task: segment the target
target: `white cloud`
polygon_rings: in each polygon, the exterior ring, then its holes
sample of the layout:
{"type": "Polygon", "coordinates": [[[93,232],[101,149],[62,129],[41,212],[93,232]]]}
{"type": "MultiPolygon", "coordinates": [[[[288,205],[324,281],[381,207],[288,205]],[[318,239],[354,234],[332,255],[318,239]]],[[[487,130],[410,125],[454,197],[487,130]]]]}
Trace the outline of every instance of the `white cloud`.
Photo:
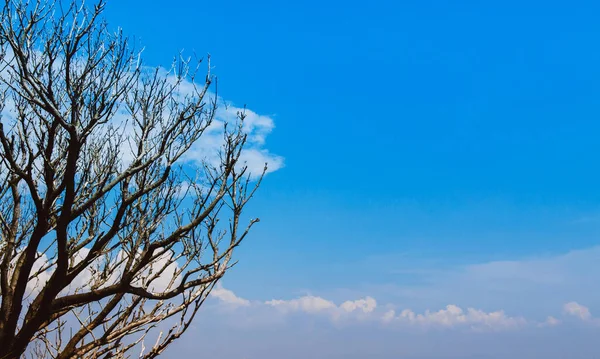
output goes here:
{"type": "Polygon", "coordinates": [[[221,120],[232,123],[236,121],[238,117],[238,113],[243,113],[245,116],[243,130],[248,136],[250,142],[256,145],[264,145],[267,135],[275,128],[274,123],[272,118],[268,116],[258,114],[250,109],[246,109],[234,106],[230,103],[225,103],[224,105],[218,108],[216,116],[221,120]]]}
{"type": "MultiPolygon", "coordinates": [[[[267,173],[276,171],[284,166],[284,158],[269,151],[265,146],[267,136],[276,128],[271,116],[262,115],[243,107],[237,107],[230,102],[220,97],[216,97],[217,106],[212,124],[203,134],[200,139],[193,144],[181,161],[193,165],[202,165],[203,161],[218,167],[220,162],[219,152],[224,146],[223,127],[227,123],[231,129],[239,121],[239,113],[244,113],[245,117],[241,130],[248,136],[245,146],[240,155],[240,167],[247,166],[247,171],[255,178],[261,174],[266,162],[268,166],[267,173]]],[[[176,76],[164,68],[159,68],[158,74],[166,79],[168,83],[177,87],[174,93],[176,98],[183,100],[187,98],[197,98],[197,87],[203,88],[204,84],[194,85],[188,78],[179,82],[176,76]]],[[[132,116],[126,106],[120,106],[110,120],[110,123],[121,130],[126,139],[132,140],[135,136],[134,121],[130,121],[132,116]]],[[[8,95],[0,112],[0,120],[8,127],[17,120],[17,113],[13,99],[8,95]]],[[[132,143],[126,140],[121,145],[120,154],[123,165],[128,165],[134,158],[132,143]]],[[[215,94],[209,91],[204,97],[206,103],[215,99],[215,94]]],[[[96,129],[97,135],[101,136],[108,126],[96,129]]],[[[162,114],[166,119],[170,114],[169,109],[164,109],[162,114]]],[[[8,54],[4,61],[8,62],[12,61],[12,54],[8,54]]],[[[1,75],[8,79],[5,68],[1,75]]],[[[154,68],[148,68],[149,72],[154,72],[154,68]]],[[[155,129],[160,132],[160,126],[155,129]]],[[[1,83],[0,87],[4,87],[1,83]]]]}
{"type": "MultiPolygon", "coordinates": [[[[121,278],[125,264],[124,260],[129,255],[121,249],[111,257],[100,256],[93,261],[80,273],[73,279],[71,283],[60,292],[60,296],[91,289],[105,287],[117,283],[121,278]],[[99,274],[106,270],[111,274],[106,278],[99,274]]],[[[158,293],[164,292],[180,281],[181,274],[174,276],[179,269],[178,263],[172,260],[172,254],[168,252],[158,257],[141,270],[140,274],[134,278],[133,284],[144,288],[151,292],[158,293]],[[147,282],[152,276],[152,283],[147,282]],[[155,275],[151,276],[154,271],[155,275]]],[[[55,259],[50,260],[46,254],[40,253],[35,261],[31,271],[32,275],[27,284],[26,298],[31,298],[39,293],[52,275],[56,265],[55,259]]],[[[84,259],[89,254],[89,248],[83,247],[70,258],[70,267],[74,267],[84,259]]],[[[137,254],[142,254],[141,249],[137,254]]]]}
{"type": "Polygon", "coordinates": [[[48,259],[46,254],[39,253],[34,263],[32,268],[31,273],[38,273],[34,276],[27,282],[25,297],[28,298],[31,296],[36,295],[44,286],[51,277],[52,271],[50,270],[44,270],[48,263],[48,259]]]}
{"type": "Polygon", "coordinates": [[[340,308],[348,312],[352,312],[356,310],[361,310],[365,313],[369,313],[373,312],[376,308],[377,304],[375,299],[371,297],[366,297],[366,298],[353,301],[347,301],[341,304],[340,308]]]}
{"type": "Polygon", "coordinates": [[[383,316],[382,315],[382,320],[384,323],[388,323],[394,320],[396,314],[394,310],[390,310],[386,312],[385,312],[383,316]]]}
{"type": "Polygon", "coordinates": [[[249,174],[254,176],[262,174],[265,164],[267,164],[267,173],[273,172],[283,167],[284,165],[284,159],[280,156],[274,155],[265,149],[248,148],[242,151],[240,155],[240,160],[248,169],[249,174]]]}
{"type": "Polygon", "coordinates": [[[394,320],[405,323],[425,326],[428,327],[445,327],[468,326],[474,329],[489,329],[496,330],[517,328],[526,324],[526,319],[519,317],[509,317],[503,311],[487,312],[477,309],[469,308],[465,311],[461,308],[455,305],[447,305],[445,309],[433,312],[428,310],[421,314],[417,314],[409,309],[404,309],[397,317],[393,311],[387,312],[382,318],[384,322],[390,322],[394,320]]]}
{"type": "Polygon", "coordinates": [[[361,299],[345,301],[338,306],[334,302],[321,297],[308,295],[299,298],[288,300],[271,300],[264,303],[267,306],[277,309],[280,313],[302,312],[308,314],[323,314],[329,316],[332,320],[337,321],[343,318],[349,318],[350,315],[355,318],[360,319],[368,319],[370,314],[372,314],[377,307],[377,303],[375,299],[371,297],[366,297],[361,299]]]}
{"type": "Polygon", "coordinates": [[[553,327],[558,325],[561,324],[561,321],[552,316],[548,316],[546,320],[538,325],[540,327],[553,327]]]}
{"type": "Polygon", "coordinates": [[[235,307],[242,306],[250,306],[250,301],[246,299],[237,296],[233,291],[226,289],[219,283],[211,292],[210,295],[216,298],[221,302],[228,305],[235,307]]]}
{"type": "MultiPolygon", "coordinates": [[[[503,330],[516,329],[527,325],[528,321],[521,317],[512,317],[507,315],[502,310],[490,312],[472,308],[463,309],[455,305],[448,305],[443,309],[436,311],[427,310],[423,313],[419,314],[410,309],[405,309],[398,313],[394,310],[379,310],[376,299],[368,296],[357,300],[347,300],[338,305],[332,301],[318,296],[308,295],[293,299],[286,300],[280,299],[274,299],[263,302],[251,302],[236,295],[231,291],[222,288],[214,295],[223,303],[237,303],[241,306],[252,307],[257,310],[261,307],[271,308],[282,314],[301,313],[308,315],[323,315],[336,322],[343,318],[363,319],[390,324],[417,326],[424,328],[453,328],[462,326],[476,330],[503,330]]],[[[555,318],[547,320],[549,324],[554,325],[555,318]]],[[[265,313],[261,310],[261,316],[265,313]]]]}
{"type": "Polygon", "coordinates": [[[328,310],[334,310],[338,307],[332,302],[323,298],[314,296],[304,296],[297,299],[287,300],[272,300],[265,302],[265,304],[276,308],[285,312],[292,311],[302,311],[311,314],[328,310]]]}
{"type": "MultiPolygon", "coordinates": [[[[219,162],[218,153],[223,145],[223,124],[235,125],[239,119],[239,114],[244,114],[244,121],[241,129],[247,136],[246,146],[240,155],[240,166],[247,166],[247,171],[255,177],[261,174],[266,163],[268,165],[267,174],[276,171],[284,166],[284,158],[274,154],[264,147],[266,143],[266,138],[275,127],[274,121],[270,116],[262,115],[243,107],[238,107],[218,96],[217,101],[218,105],[213,123],[205,132],[202,138],[191,147],[184,160],[197,163],[205,161],[216,166],[219,162]]],[[[183,81],[180,90],[182,96],[193,94],[193,85],[188,81],[183,81]]],[[[214,94],[207,93],[207,98],[214,98],[214,94]]],[[[175,76],[168,75],[171,81],[175,81],[175,76]]]]}
{"type": "Polygon", "coordinates": [[[591,314],[588,308],[576,302],[570,302],[565,304],[563,308],[565,313],[569,315],[574,316],[584,321],[588,321],[592,318],[591,314]]]}

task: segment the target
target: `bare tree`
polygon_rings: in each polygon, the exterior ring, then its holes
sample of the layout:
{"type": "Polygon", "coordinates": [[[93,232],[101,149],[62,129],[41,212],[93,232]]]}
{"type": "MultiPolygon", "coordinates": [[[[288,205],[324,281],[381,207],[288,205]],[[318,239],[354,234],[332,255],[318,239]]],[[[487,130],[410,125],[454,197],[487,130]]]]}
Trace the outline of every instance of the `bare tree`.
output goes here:
{"type": "Polygon", "coordinates": [[[100,16],[105,6],[104,0],[91,7],[75,0],[63,9],[63,1],[5,1],[0,18],[0,104],[3,108],[0,128],[0,358],[33,357],[71,358],[126,357],[134,354],[143,358],[154,358],[185,331],[216,282],[233,264],[232,253],[258,218],[239,228],[243,208],[252,196],[266,170],[253,177],[239,158],[247,139],[243,127],[245,113],[238,113],[237,121],[218,127],[223,139],[219,151],[203,159],[191,158],[190,151],[210,131],[215,132],[216,90],[210,67],[199,83],[198,66],[179,58],[169,71],[141,66],[138,53],[120,32],[111,32],[100,16]],[[152,344],[143,341],[153,332],[152,344]]]}

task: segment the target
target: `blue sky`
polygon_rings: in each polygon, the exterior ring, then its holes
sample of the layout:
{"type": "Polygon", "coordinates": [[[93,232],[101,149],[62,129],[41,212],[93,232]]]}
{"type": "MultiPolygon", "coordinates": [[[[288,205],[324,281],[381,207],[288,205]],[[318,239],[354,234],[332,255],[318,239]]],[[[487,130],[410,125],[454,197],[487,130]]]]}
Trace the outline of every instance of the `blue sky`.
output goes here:
{"type": "MultiPolygon", "coordinates": [[[[594,2],[510,1],[501,2],[453,1],[178,1],[167,6],[161,1],[110,2],[105,15],[111,25],[121,27],[145,46],[144,58],[147,65],[166,66],[182,48],[185,54],[211,54],[221,96],[239,106],[245,104],[256,113],[272,119],[275,127],[265,141],[269,151],[285,158],[285,166],[268,175],[249,212],[263,220],[237,254],[240,262],[222,283],[237,296],[262,305],[245,307],[243,316],[251,323],[270,299],[290,300],[310,295],[339,303],[369,296],[377,300],[377,310],[410,308],[416,312],[437,311],[450,304],[490,311],[505,310],[507,315],[541,323],[550,315],[562,323],[553,329],[531,324],[519,334],[531,336],[531,347],[518,346],[518,334],[486,334],[477,342],[459,330],[450,337],[473,342],[473,352],[447,349],[437,353],[422,348],[439,341],[440,333],[416,334],[357,319],[357,323],[337,325],[326,318],[318,321],[312,313],[277,319],[281,353],[294,349],[299,330],[324,331],[322,344],[300,351],[311,357],[331,357],[344,352],[343,339],[364,333],[377,337],[353,343],[354,353],[378,353],[376,358],[399,358],[397,337],[419,335],[405,358],[484,357],[480,342],[492,341],[499,347],[512,342],[512,352],[501,352],[516,358],[536,357],[549,347],[574,359],[600,355],[600,348],[584,340],[598,334],[599,327],[593,317],[580,317],[564,306],[572,301],[600,313],[599,267],[600,221],[600,172],[598,165],[600,119],[600,25],[597,20],[600,5],[594,2]]],[[[245,358],[265,358],[260,343],[269,343],[272,334],[263,322],[249,330],[228,324],[232,313],[206,313],[204,321],[215,321],[224,330],[213,340],[223,340],[229,330],[238,333],[245,358]]],[[[234,350],[224,358],[241,358],[234,350]]]]}

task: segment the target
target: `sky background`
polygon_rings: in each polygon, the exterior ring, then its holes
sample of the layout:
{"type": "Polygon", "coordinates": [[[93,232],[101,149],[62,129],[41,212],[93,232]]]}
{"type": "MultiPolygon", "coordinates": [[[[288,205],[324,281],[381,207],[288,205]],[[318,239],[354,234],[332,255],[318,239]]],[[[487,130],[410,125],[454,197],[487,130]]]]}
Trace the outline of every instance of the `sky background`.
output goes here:
{"type": "Polygon", "coordinates": [[[595,2],[507,1],[497,3],[474,1],[173,1],[110,1],[105,16],[111,26],[119,26],[145,46],[144,61],[151,66],[168,66],[175,54],[211,54],[220,96],[238,106],[245,105],[275,125],[265,142],[270,154],[283,157],[285,165],[274,167],[247,212],[262,219],[237,254],[240,263],[228,274],[192,329],[169,353],[192,356],[202,344],[207,356],[226,359],[277,358],[590,358],[599,356],[600,321],[593,315],[600,312],[600,174],[598,156],[600,152],[600,46],[599,4],[595,2]],[[449,305],[480,311],[473,314],[431,315],[449,305]],[[404,309],[423,314],[420,319],[401,314],[404,309]],[[502,310],[502,316],[488,316],[502,310]]]}

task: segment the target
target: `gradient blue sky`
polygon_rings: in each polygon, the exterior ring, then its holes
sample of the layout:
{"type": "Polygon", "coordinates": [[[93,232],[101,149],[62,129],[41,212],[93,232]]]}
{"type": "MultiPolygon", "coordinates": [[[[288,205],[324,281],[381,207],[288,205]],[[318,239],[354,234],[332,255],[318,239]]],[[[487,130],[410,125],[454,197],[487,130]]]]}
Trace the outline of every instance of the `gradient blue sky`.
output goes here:
{"type": "MultiPolygon", "coordinates": [[[[313,294],[338,304],[370,295],[382,307],[437,311],[449,304],[491,311],[505,310],[508,316],[541,322],[549,315],[557,318],[570,312],[563,305],[574,301],[600,313],[600,250],[600,160],[600,45],[600,5],[596,2],[511,1],[495,2],[467,1],[179,1],[169,2],[130,0],[109,2],[105,18],[145,45],[144,58],[147,65],[166,66],[182,48],[185,54],[211,54],[221,97],[273,119],[276,126],[265,143],[268,150],[285,158],[285,166],[268,175],[249,211],[263,220],[237,254],[241,262],[225,279],[222,285],[249,301],[287,300],[313,294]]],[[[282,342],[281,353],[296,352],[299,327],[327,331],[313,351],[302,345],[302,356],[333,358],[336,347],[357,333],[382,333],[374,340],[354,341],[356,358],[485,358],[480,345],[470,352],[442,349],[438,352],[422,349],[439,342],[435,334],[421,336],[412,352],[399,355],[397,338],[402,335],[376,324],[357,323],[340,328],[326,320],[306,323],[306,318],[288,317],[274,334],[266,330],[230,328],[227,318],[210,312],[203,321],[216,321],[223,331],[210,340],[224,340],[230,330],[239,334],[241,354],[232,353],[222,358],[275,358],[256,348],[262,343],[282,342]]],[[[600,334],[598,322],[591,317],[579,316],[586,325],[561,319],[562,328],[550,333],[528,327],[532,347],[513,344],[525,334],[484,334],[501,348],[504,339],[513,350],[497,357],[529,358],[544,355],[544,350],[573,359],[600,355],[600,348],[581,339],[600,334]],[[555,339],[572,332],[562,345],[555,339]]],[[[258,315],[245,313],[250,322],[258,315]]]]}

